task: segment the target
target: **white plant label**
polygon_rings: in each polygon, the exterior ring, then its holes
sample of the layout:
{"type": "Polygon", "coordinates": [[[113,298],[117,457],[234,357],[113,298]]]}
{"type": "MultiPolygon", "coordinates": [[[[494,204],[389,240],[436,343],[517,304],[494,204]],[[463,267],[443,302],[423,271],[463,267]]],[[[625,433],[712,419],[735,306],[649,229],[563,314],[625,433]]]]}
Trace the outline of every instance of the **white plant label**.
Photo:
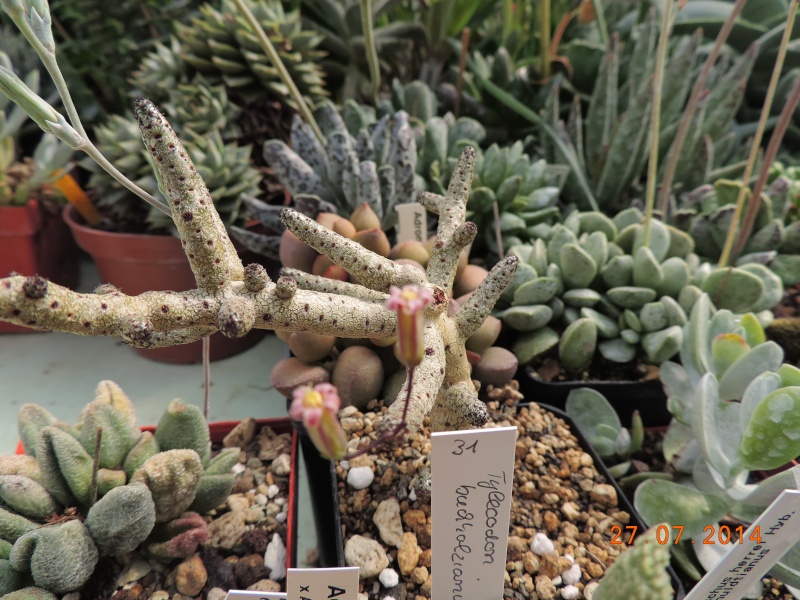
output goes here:
{"type": "Polygon", "coordinates": [[[516,426],[490,429],[434,433],[431,440],[432,544],[432,598],[439,600],[496,600],[503,597],[504,582],[514,470],[516,426]]]}
{"type": "Polygon", "coordinates": [[[359,567],[354,567],[318,569],[313,568],[303,569],[288,569],[287,580],[287,600],[357,600],[359,588],[359,567]]]}
{"type": "Polygon", "coordinates": [[[224,600],[254,600],[258,599],[263,600],[287,600],[287,594],[282,592],[244,591],[246,590],[230,590],[224,600]]]}
{"type": "Polygon", "coordinates": [[[419,203],[414,202],[395,205],[399,221],[397,229],[397,243],[408,241],[417,241],[424,242],[428,239],[427,226],[427,217],[425,208],[419,203]]]}
{"type": "Polygon", "coordinates": [[[714,568],[710,570],[686,596],[685,600],[740,600],[798,540],[798,527],[800,527],[800,490],[784,490],[769,506],[741,537],[741,542],[735,539],[735,546],[714,568]]]}

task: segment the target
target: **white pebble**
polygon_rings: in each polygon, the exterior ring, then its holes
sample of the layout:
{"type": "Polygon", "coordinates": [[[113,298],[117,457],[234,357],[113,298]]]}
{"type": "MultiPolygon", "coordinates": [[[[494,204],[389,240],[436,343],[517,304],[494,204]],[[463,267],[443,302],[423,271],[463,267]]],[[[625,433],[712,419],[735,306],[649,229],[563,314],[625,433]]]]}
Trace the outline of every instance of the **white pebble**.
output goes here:
{"type": "Polygon", "coordinates": [[[277,581],[282,580],[286,575],[286,549],[279,535],[277,533],[273,535],[272,541],[268,545],[265,553],[264,564],[270,571],[270,579],[277,581]]]}
{"type": "Polygon", "coordinates": [[[259,494],[261,493],[255,495],[254,500],[255,503],[261,506],[265,506],[267,503],[267,497],[263,494],[259,494]]]}
{"type": "Polygon", "coordinates": [[[286,512],[279,512],[275,517],[276,521],[280,523],[284,523],[286,521],[287,517],[288,516],[286,512]]]}
{"type": "Polygon", "coordinates": [[[416,494],[414,489],[410,489],[412,490],[409,492],[408,498],[411,502],[415,502],[417,499],[416,494]]]}
{"type": "Polygon", "coordinates": [[[231,470],[234,474],[238,474],[243,472],[246,468],[245,464],[239,463],[235,463],[231,470]]]}
{"type": "Polygon", "coordinates": [[[531,542],[531,551],[540,556],[554,551],[554,546],[552,541],[548,538],[546,534],[541,533],[537,533],[531,542]]]}
{"type": "Polygon", "coordinates": [[[379,580],[382,585],[386,588],[392,588],[399,584],[399,576],[397,572],[393,569],[389,568],[385,568],[380,572],[379,576],[379,580]]]}
{"type": "Polygon", "coordinates": [[[567,554],[563,556],[571,563],[574,563],[575,559],[572,555],[567,554]]]}
{"type": "Polygon", "coordinates": [[[572,585],[568,585],[561,589],[561,596],[566,600],[573,600],[577,599],[580,595],[580,590],[576,586],[572,585]]]}
{"type": "Polygon", "coordinates": [[[278,486],[274,484],[271,484],[268,488],[268,497],[271,499],[275,497],[279,492],[280,490],[278,486]]]}
{"type": "Polygon", "coordinates": [[[361,490],[366,488],[374,481],[374,471],[368,466],[364,466],[360,467],[354,467],[348,471],[347,482],[351,487],[361,490]]]}
{"type": "Polygon", "coordinates": [[[562,584],[562,580],[561,576],[556,576],[551,579],[551,583],[556,587],[561,585],[562,584]]]}
{"type": "Polygon", "coordinates": [[[342,460],[339,464],[342,469],[344,470],[348,470],[350,466],[349,463],[350,462],[346,460],[342,460]]]}
{"type": "Polygon", "coordinates": [[[581,570],[579,565],[573,564],[569,569],[565,570],[562,574],[562,579],[565,584],[570,585],[577,583],[581,578],[581,570]]]}

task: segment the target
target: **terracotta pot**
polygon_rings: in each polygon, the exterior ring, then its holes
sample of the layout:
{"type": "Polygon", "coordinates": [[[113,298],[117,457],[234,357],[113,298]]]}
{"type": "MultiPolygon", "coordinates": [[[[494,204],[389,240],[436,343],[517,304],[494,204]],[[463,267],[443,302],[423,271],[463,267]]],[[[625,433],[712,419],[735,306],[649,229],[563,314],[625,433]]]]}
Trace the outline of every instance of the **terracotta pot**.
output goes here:
{"type": "MultiPolygon", "coordinates": [[[[297,513],[298,491],[298,433],[293,428],[289,418],[274,418],[272,419],[257,419],[257,431],[267,426],[279,434],[291,432],[292,436],[288,502],[286,540],[287,568],[293,568],[297,566],[297,513]]],[[[221,443],[224,438],[238,423],[237,421],[209,422],[209,430],[212,443],[221,443]]],[[[16,454],[21,455],[25,453],[21,441],[17,445],[16,454]]],[[[142,431],[155,432],[155,426],[143,426],[142,431]]]]}
{"type": "MultiPolygon", "coordinates": [[[[4,277],[13,272],[23,275],[40,275],[60,285],[73,288],[77,285],[79,273],[79,261],[78,248],[59,214],[51,214],[39,204],[37,200],[31,198],[25,206],[0,206],[0,277],[4,277]]],[[[30,333],[37,330],[8,323],[0,322],[0,332],[30,333]]]]}
{"type": "MultiPolygon", "coordinates": [[[[102,281],[112,284],[128,295],[137,295],[147,291],[184,291],[196,288],[196,282],[179,239],[170,235],[129,234],[103,231],[89,227],[83,224],[73,207],[69,206],[64,210],[64,219],[71,229],[78,245],[93,257],[102,281]]],[[[140,355],[151,360],[179,364],[202,363],[202,341],[166,348],[148,349],[133,349],[140,355]]],[[[218,360],[240,353],[252,347],[266,335],[265,330],[254,330],[242,338],[230,339],[217,332],[211,338],[211,361],[218,360]]]]}

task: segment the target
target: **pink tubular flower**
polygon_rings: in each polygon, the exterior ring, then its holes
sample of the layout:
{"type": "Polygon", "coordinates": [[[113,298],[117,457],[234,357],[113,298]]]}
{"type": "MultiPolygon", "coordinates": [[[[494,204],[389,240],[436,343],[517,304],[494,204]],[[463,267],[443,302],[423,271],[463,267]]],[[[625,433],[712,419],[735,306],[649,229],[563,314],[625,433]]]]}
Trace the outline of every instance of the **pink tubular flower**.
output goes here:
{"type": "Polygon", "coordinates": [[[433,297],[429,291],[416,285],[406,285],[401,289],[392,285],[390,292],[390,296],[386,306],[397,313],[398,357],[409,368],[419,365],[424,355],[424,345],[423,341],[424,327],[424,308],[433,302],[433,297]]]}
{"type": "Polygon", "coordinates": [[[289,414],[292,419],[303,422],[305,428],[315,446],[323,457],[332,460],[339,460],[345,455],[347,448],[347,439],[338,419],[338,414],[341,404],[336,388],[328,383],[321,383],[314,386],[303,386],[296,388],[293,392],[293,400],[290,406],[289,414]]]}

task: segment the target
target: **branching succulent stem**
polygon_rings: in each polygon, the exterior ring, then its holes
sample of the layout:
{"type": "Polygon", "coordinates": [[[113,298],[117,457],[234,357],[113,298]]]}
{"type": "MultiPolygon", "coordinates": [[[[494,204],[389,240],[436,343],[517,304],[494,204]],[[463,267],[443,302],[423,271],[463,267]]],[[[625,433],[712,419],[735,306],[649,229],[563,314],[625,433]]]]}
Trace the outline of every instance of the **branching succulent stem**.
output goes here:
{"type": "Polygon", "coordinates": [[[650,139],[650,153],[649,157],[645,199],[645,210],[643,240],[643,246],[649,247],[651,230],[651,225],[655,201],[658,164],[659,135],[661,116],[661,102],[665,61],[671,26],[671,21],[673,4],[673,0],[668,0],[664,5],[661,28],[656,55],[655,70],[653,81],[653,96],[654,100],[652,111],[650,139]]]}
{"type": "Polygon", "coordinates": [[[272,64],[277,71],[282,82],[286,85],[293,100],[296,104],[301,115],[314,132],[320,143],[324,143],[324,137],[309,107],[263,28],[243,0],[232,0],[253,30],[259,43],[272,64]]]}
{"type": "Polygon", "coordinates": [[[737,0],[722,27],[696,81],[691,93],[682,117],[671,149],[669,153],[661,184],[659,207],[662,217],[666,221],[671,193],[672,184],[678,165],[682,148],[689,132],[694,116],[712,69],[718,58],[722,48],[747,0],[737,0]]]}
{"type": "Polygon", "coordinates": [[[361,0],[360,4],[361,8],[362,33],[363,35],[370,75],[372,91],[372,96],[376,106],[379,104],[379,96],[381,84],[381,76],[377,50],[375,40],[373,18],[372,0],[361,0]]]}
{"type": "Polygon", "coordinates": [[[749,182],[753,172],[760,148],[763,136],[770,113],[775,93],[780,77],[798,8],[798,2],[791,2],[784,31],[763,105],[756,132],[754,136],[742,178],[743,184],[739,191],[734,212],[728,230],[724,246],[719,261],[719,266],[723,267],[728,264],[735,239],[737,235],[745,203],[750,191],[749,182]]]}

